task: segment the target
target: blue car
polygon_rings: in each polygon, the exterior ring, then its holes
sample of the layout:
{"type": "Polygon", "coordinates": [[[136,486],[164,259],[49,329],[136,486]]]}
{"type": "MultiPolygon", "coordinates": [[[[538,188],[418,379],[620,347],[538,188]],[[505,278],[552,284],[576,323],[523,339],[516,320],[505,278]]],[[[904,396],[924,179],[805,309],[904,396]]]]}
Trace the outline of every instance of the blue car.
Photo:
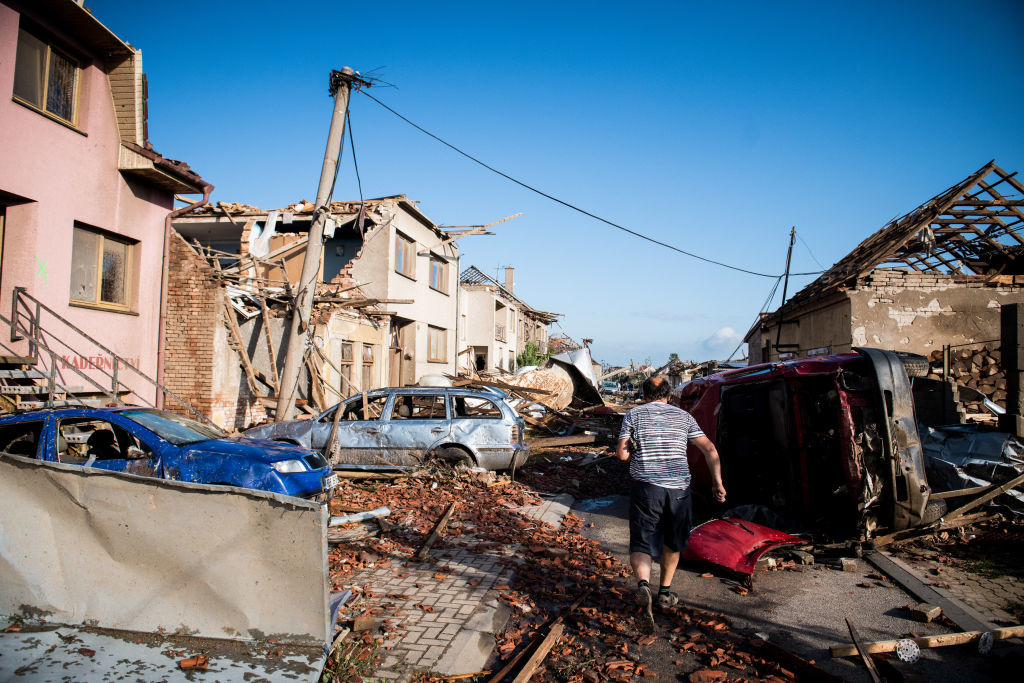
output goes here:
{"type": "Polygon", "coordinates": [[[146,408],[121,407],[117,408],[72,408],[39,410],[0,417],[0,452],[154,478],[241,487],[300,497],[325,503],[329,500],[339,481],[322,455],[293,445],[241,437],[229,437],[218,429],[170,412],[146,408]]]}

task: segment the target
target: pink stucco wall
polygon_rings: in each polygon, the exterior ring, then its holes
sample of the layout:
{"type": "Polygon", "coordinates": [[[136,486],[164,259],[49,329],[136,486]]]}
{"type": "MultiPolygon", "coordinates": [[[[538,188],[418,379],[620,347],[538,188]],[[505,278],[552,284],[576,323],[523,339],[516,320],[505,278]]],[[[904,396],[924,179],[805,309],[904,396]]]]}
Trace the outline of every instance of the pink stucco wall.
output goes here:
{"type": "MultiPolygon", "coordinates": [[[[7,207],[0,282],[0,313],[9,316],[12,287],[20,286],[118,354],[137,361],[141,370],[152,377],[156,375],[164,219],[174,203],[171,194],[117,172],[119,139],[111,93],[102,66],[96,61],[81,70],[78,130],[74,130],[12,100],[19,17],[16,12],[0,4],[0,191],[24,197],[28,202],[7,207]],[[137,271],[137,294],[128,313],[93,310],[69,305],[72,232],[76,221],[139,241],[139,267],[137,271]]],[[[57,35],[78,53],[89,55],[93,52],[70,37],[57,35]]],[[[88,357],[101,353],[85,342],[79,350],[88,357]]]]}

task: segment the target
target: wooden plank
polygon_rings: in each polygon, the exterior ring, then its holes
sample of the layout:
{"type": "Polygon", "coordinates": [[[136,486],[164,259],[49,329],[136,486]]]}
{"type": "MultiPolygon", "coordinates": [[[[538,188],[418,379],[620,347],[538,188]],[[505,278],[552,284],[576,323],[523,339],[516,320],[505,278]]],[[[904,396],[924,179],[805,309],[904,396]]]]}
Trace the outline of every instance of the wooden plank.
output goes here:
{"type": "Polygon", "coordinates": [[[260,296],[261,312],[261,318],[264,330],[272,376],[273,387],[275,396],[279,394],[280,390],[280,379],[277,368],[277,359],[270,326],[270,317],[265,298],[262,283],[257,285],[260,296]]]}
{"type": "Polygon", "coordinates": [[[1003,484],[993,488],[990,492],[977,498],[946,515],[950,518],[956,518],[973,509],[997,497],[1007,491],[1014,488],[1024,482],[1024,473],[1003,484]]]}
{"type": "MultiPolygon", "coordinates": [[[[942,647],[964,644],[978,641],[984,633],[991,633],[994,640],[999,640],[1015,637],[1024,636],[1024,624],[1010,627],[1001,628],[985,631],[974,631],[910,638],[922,649],[942,647]]],[[[884,653],[896,651],[899,640],[888,640],[862,643],[863,650],[867,653],[884,653]]],[[[847,646],[836,646],[829,649],[833,657],[855,656],[859,653],[855,647],[847,646]]]]}
{"type": "MultiPolygon", "coordinates": [[[[488,681],[488,683],[498,683],[503,680],[526,654],[530,649],[533,643],[531,643],[510,660],[503,668],[488,681]]],[[[592,592],[594,588],[588,588],[564,611],[547,625],[550,628],[563,623],[566,617],[572,614],[592,592]]]]}
{"type": "Polygon", "coordinates": [[[855,650],[860,656],[874,683],[881,683],[881,678],[874,662],[860,640],[855,628],[850,620],[847,617],[845,620],[848,627],[851,638],[853,640],[855,650]]]}
{"type": "Polygon", "coordinates": [[[986,485],[983,486],[933,493],[929,496],[929,500],[935,500],[952,498],[969,496],[990,491],[993,485],[986,485]]]}
{"type": "Polygon", "coordinates": [[[416,554],[416,558],[420,560],[425,560],[431,547],[446,527],[456,507],[456,502],[451,503],[446,511],[437,523],[431,533],[416,554]]]}
{"type": "Polygon", "coordinates": [[[245,349],[245,345],[238,326],[235,312],[230,302],[230,298],[226,291],[224,291],[223,298],[223,307],[228,327],[238,346],[238,352],[247,380],[249,386],[254,396],[261,396],[258,386],[256,376],[245,349]]]}
{"type": "Polygon", "coordinates": [[[598,437],[593,434],[581,434],[576,435],[546,438],[532,439],[527,440],[527,445],[532,448],[537,448],[558,446],[595,443],[598,437]]]}
{"type": "Polygon", "coordinates": [[[523,667],[513,680],[513,683],[524,683],[530,679],[561,636],[565,628],[565,624],[561,622],[554,624],[533,654],[526,662],[523,667]]]}

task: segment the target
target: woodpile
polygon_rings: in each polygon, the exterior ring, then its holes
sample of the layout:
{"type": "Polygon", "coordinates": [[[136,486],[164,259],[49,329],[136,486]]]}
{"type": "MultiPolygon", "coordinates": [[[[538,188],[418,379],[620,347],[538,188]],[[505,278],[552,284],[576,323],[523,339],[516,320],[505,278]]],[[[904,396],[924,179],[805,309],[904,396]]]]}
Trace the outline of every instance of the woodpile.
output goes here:
{"type": "MultiPolygon", "coordinates": [[[[987,345],[979,348],[952,350],[950,354],[950,375],[958,383],[975,389],[1000,406],[1005,407],[1006,397],[1006,378],[1001,366],[1001,354],[998,348],[990,349],[987,345]]],[[[931,365],[930,376],[941,378],[943,362],[942,350],[934,350],[930,356],[931,365]]],[[[979,413],[986,412],[978,401],[971,401],[969,396],[960,396],[967,411],[979,413]]]]}

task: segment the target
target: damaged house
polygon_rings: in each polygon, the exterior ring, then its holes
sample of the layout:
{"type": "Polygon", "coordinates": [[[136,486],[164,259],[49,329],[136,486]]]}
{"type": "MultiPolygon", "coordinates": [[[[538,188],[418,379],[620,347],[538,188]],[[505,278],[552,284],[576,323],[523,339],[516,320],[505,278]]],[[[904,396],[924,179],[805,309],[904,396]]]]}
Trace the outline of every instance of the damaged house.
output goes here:
{"type": "Polygon", "coordinates": [[[534,309],[514,295],[514,270],[512,266],[505,267],[505,281],[503,285],[474,266],[470,266],[460,276],[460,354],[460,363],[477,372],[493,370],[516,371],[516,358],[524,349],[527,343],[533,343],[540,353],[546,353],[548,346],[548,325],[556,321],[560,315],[534,309]]]}
{"type": "Polygon", "coordinates": [[[876,347],[927,355],[946,346],[967,346],[999,340],[1000,305],[1024,301],[1024,240],[1018,232],[1024,219],[1024,184],[992,162],[867,238],[832,267],[773,312],[764,314],[746,335],[751,365],[782,359],[847,352],[854,347],[876,347]]]}
{"type": "MultiPolygon", "coordinates": [[[[5,333],[4,356],[12,356],[12,366],[38,365],[17,378],[47,377],[52,362],[61,389],[59,399],[110,401],[116,395],[133,402],[158,403],[162,398],[148,377],[159,377],[164,349],[160,316],[166,289],[162,280],[166,258],[166,220],[174,208],[174,194],[208,195],[212,187],[184,163],[165,158],[154,150],[147,132],[147,86],[141,52],[114,34],[80,4],[69,0],[39,0],[35,2],[0,2],[0,121],[0,246],[0,306],[8,315],[16,303],[15,329],[5,333]],[[40,339],[40,344],[7,342],[18,337],[40,339]]],[[[5,406],[36,407],[47,397],[30,395],[31,386],[6,387],[5,406]]]]}
{"type": "MultiPolygon", "coordinates": [[[[457,245],[403,195],[358,202],[332,202],[325,236],[310,332],[298,389],[301,405],[322,408],[348,396],[377,387],[413,385],[425,376],[455,371],[456,281],[457,245]]],[[[238,427],[267,419],[266,410],[274,408],[279,390],[277,372],[288,350],[283,343],[315,207],[307,201],[271,212],[239,204],[206,206],[174,220],[176,235],[172,249],[170,327],[174,340],[169,346],[166,384],[224,425],[238,427]]]]}

